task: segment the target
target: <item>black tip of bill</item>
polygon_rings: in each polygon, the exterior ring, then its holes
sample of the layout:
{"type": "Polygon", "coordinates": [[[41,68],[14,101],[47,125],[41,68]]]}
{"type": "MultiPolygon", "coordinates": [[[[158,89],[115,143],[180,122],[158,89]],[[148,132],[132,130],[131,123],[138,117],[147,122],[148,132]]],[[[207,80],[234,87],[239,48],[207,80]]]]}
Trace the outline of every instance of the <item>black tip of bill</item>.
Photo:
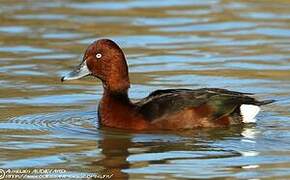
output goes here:
{"type": "Polygon", "coordinates": [[[79,66],[72,71],[67,74],[66,75],[61,77],[61,82],[68,80],[74,80],[79,79],[86,76],[90,75],[91,73],[87,67],[86,63],[84,60],[79,66]]]}
{"type": "Polygon", "coordinates": [[[61,77],[61,82],[63,82],[65,77],[63,77],[65,76],[61,77]]]}

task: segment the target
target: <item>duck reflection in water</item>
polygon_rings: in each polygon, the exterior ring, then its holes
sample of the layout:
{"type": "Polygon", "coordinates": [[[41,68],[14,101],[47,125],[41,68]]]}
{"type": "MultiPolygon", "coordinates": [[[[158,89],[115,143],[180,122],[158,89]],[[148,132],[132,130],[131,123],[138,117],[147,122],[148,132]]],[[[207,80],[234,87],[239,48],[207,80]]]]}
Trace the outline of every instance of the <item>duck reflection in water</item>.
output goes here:
{"type": "MultiPolygon", "coordinates": [[[[170,160],[193,160],[197,161],[206,159],[219,158],[231,158],[244,156],[245,152],[240,152],[239,149],[218,147],[212,143],[232,138],[239,138],[245,135],[250,131],[254,131],[255,127],[247,127],[233,126],[229,128],[223,128],[216,130],[208,128],[197,130],[175,131],[174,133],[167,131],[148,131],[140,134],[140,132],[119,130],[103,127],[100,128],[102,139],[98,143],[103,155],[103,159],[92,162],[91,166],[99,166],[104,170],[99,173],[106,174],[113,174],[113,179],[144,178],[142,173],[133,174],[134,170],[148,167],[154,164],[166,164],[170,163],[170,160]]],[[[167,178],[174,178],[169,174],[166,173],[161,175],[167,178]]]]}

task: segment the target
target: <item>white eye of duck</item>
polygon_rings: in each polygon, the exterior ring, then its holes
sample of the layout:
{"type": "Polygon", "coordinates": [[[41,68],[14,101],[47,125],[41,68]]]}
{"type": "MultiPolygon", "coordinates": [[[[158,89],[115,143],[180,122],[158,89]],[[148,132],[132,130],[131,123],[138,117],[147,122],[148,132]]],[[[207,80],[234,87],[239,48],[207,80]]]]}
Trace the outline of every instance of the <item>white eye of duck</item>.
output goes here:
{"type": "Polygon", "coordinates": [[[99,60],[102,56],[102,54],[98,53],[96,55],[97,60],[98,58],[99,60]]]}

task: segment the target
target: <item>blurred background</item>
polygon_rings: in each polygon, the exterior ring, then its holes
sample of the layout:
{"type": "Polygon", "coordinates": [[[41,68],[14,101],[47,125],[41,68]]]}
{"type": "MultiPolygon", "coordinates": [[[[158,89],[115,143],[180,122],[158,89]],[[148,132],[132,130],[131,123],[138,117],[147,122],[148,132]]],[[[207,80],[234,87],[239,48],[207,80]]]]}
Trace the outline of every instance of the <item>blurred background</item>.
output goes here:
{"type": "Polygon", "coordinates": [[[270,178],[285,179],[290,178],[290,60],[290,0],[263,1],[245,0],[207,0],[199,1],[185,0],[181,1],[175,0],[160,1],[150,0],[122,0],[118,1],[68,0],[12,0],[0,2],[0,161],[0,169],[47,168],[65,168],[70,175],[79,175],[83,173],[114,174],[114,177],[134,179],[225,178],[251,179],[270,178]],[[134,99],[145,97],[153,90],[165,88],[189,88],[216,87],[239,91],[255,93],[258,99],[277,99],[277,103],[266,106],[259,115],[257,125],[214,130],[195,130],[183,132],[131,132],[99,127],[96,115],[96,106],[102,94],[101,82],[91,77],[80,80],[61,83],[60,76],[66,73],[79,63],[86,48],[89,44],[99,38],[109,38],[115,41],[123,48],[128,60],[131,84],[130,97],[134,99]]]}

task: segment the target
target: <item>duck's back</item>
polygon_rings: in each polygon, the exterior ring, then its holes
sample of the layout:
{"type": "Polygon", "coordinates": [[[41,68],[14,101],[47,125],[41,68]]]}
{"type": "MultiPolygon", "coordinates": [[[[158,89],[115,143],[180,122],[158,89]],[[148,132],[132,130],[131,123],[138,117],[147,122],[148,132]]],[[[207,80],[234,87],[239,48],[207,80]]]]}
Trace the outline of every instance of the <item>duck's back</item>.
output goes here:
{"type": "Polygon", "coordinates": [[[206,127],[227,126],[233,124],[240,124],[244,122],[254,122],[256,114],[259,112],[259,106],[273,102],[274,101],[258,101],[248,95],[253,95],[248,93],[244,93],[214,88],[204,88],[202,89],[197,89],[193,90],[189,89],[172,89],[158,90],[152,93],[147,97],[136,103],[138,110],[152,125],[165,129],[181,129],[199,127],[206,127]]]}

